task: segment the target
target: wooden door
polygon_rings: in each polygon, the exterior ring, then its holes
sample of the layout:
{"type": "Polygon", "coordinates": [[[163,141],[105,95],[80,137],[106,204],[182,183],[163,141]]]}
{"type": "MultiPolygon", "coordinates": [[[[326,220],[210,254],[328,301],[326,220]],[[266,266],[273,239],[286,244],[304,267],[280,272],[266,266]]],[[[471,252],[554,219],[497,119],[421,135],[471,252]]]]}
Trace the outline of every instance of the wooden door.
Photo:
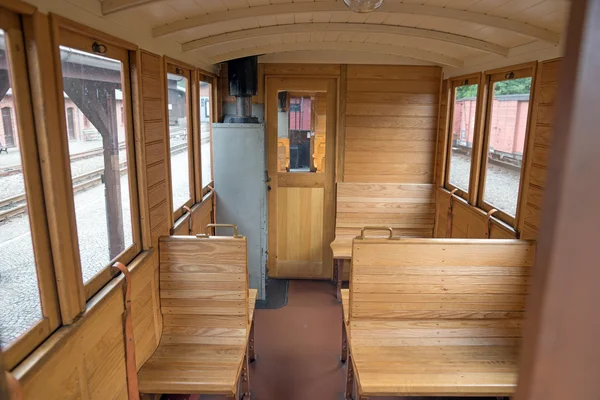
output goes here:
{"type": "Polygon", "coordinates": [[[267,82],[267,153],[270,190],[268,196],[269,278],[331,279],[333,272],[333,265],[330,244],[334,238],[335,210],[334,186],[337,85],[337,78],[294,78],[268,77],[267,82]],[[315,141],[320,141],[319,146],[315,146],[315,141]]]}

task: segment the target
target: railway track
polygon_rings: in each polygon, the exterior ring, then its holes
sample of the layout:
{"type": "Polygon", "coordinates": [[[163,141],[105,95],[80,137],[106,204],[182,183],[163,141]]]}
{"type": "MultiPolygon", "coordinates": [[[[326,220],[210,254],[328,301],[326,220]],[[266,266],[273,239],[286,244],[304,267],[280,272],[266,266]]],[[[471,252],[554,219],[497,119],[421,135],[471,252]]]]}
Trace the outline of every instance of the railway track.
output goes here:
{"type": "MultiPolygon", "coordinates": [[[[75,154],[70,157],[70,161],[72,162],[100,156],[102,155],[104,150],[101,148],[92,150],[75,154]]],[[[8,176],[16,174],[22,173],[22,165],[13,165],[0,169],[0,177],[4,176],[8,176]]],[[[125,150],[126,146],[125,142],[121,142],[119,145],[119,150],[125,150]]]]}
{"type": "MultiPolygon", "coordinates": [[[[27,210],[26,197],[24,193],[17,195],[0,201],[0,223],[12,217],[25,213],[27,210]],[[14,207],[3,210],[5,208],[14,204],[14,207]]],[[[73,178],[73,192],[75,193],[89,189],[102,183],[102,176],[104,172],[104,168],[101,168],[78,176],[73,178]]],[[[171,154],[177,154],[186,148],[187,144],[175,145],[171,150],[171,154]]],[[[127,162],[120,162],[120,171],[122,175],[127,172],[127,162]]]]}

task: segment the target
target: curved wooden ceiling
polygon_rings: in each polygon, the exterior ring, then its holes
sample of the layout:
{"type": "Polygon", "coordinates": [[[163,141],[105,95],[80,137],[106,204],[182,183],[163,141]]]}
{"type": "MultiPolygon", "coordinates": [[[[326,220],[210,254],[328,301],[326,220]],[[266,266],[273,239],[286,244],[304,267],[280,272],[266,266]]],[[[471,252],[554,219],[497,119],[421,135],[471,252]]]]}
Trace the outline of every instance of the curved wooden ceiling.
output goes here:
{"type": "Polygon", "coordinates": [[[180,43],[182,52],[193,52],[214,63],[245,56],[300,51],[340,50],[354,52],[401,56],[444,66],[461,67],[466,59],[490,54],[499,59],[509,57],[514,49],[535,43],[550,47],[559,45],[570,5],[570,0],[385,0],[380,10],[367,14],[359,14],[349,11],[341,0],[105,0],[101,2],[102,14],[117,18],[147,18],[154,38],[168,37],[180,43]]]}

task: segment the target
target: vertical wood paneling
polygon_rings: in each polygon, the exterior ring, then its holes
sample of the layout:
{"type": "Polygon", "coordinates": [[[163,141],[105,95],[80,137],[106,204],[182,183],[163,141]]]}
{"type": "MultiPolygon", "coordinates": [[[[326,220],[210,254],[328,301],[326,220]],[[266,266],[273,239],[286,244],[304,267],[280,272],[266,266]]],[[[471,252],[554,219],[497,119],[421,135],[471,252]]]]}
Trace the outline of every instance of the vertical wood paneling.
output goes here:
{"type": "Polygon", "coordinates": [[[350,65],[347,69],[347,92],[346,97],[344,182],[397,183],[432,183],[434,176],[434,164],[438,123],[437,119],[441,73],[441,69],[437,67],[391,66],[368,66],[350,65]]]}
{"type": "Polygon", "coordinates": [[[140,123],[144,132],[145,146],[145,164],[147,179],[147,189],[150,225],[150,234],[153,247],[156,247],[159,235],[169,235],[168,226],[165,222],[168,218],[166,174],[166,166],[164,157],[167,144],[163,133],[165,128],[164,103],[164,92],[162,88],[163,63],[160,56],[141,50],[141,81],[139,86],[140,100],[140,112],[142,116],[140,123]]]}
{"type": "Polygon", "coordinates": [[[533,114],[537,117],[532,123],[530,145],[531,154],[528,161],[524,185],[525,189],[524,198],[521,204],[524,213],[523,218],[522,239],[536,239],[539,231],[542,199],[546,186],[547,165],[551,141],[551,136],[553,131],[558,77],[561,64],[561,59],[540,62],[538,75],[534,107],[533,114]]]}

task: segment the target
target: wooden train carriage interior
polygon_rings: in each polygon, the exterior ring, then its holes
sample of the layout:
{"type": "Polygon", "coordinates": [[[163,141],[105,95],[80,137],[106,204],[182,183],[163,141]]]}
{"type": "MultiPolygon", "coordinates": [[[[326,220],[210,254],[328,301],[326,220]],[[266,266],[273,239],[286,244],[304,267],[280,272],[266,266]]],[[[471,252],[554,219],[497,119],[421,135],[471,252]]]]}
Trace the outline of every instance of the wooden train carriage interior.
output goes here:
{"type": "Polygon", "coordinates": [[[598,203],[600,100],[600,0],[0,0],[0,400],[208,400],[225,398],[238,400],[495,399],[539,400],[598,399],[600,367],[598,203]]]}

